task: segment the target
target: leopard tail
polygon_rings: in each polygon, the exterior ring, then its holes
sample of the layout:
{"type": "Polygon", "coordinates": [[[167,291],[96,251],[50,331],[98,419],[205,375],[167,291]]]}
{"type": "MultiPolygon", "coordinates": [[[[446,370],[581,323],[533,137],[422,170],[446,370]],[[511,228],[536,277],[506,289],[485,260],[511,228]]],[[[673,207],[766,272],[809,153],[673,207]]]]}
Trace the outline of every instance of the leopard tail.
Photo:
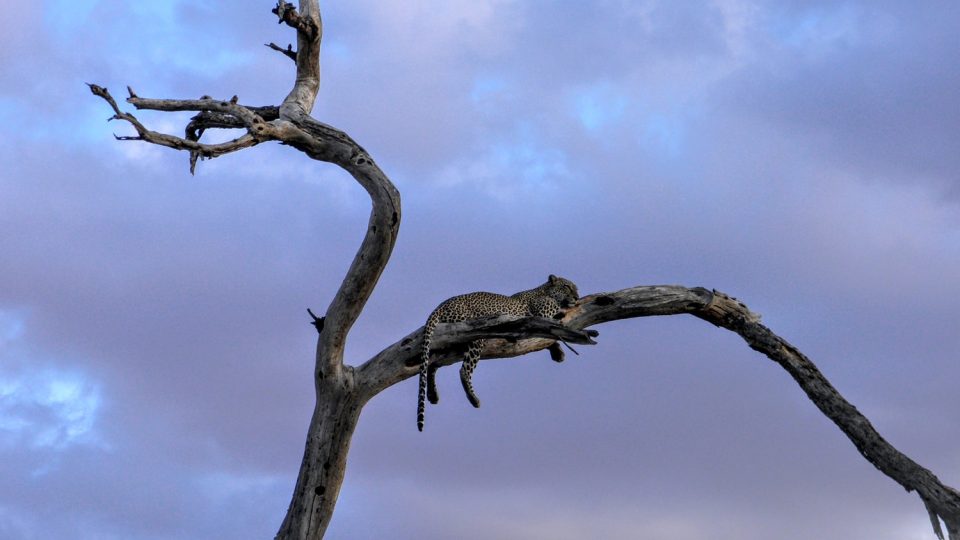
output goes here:
{"type": "Polygon", "coordinates": [[[423,432],[425,413],[425,406],[429,365],[429,359],[430,345],[433,333],[439,321],[439,317],[435,310],[428,318],[424,326],[421,353],[421,361],[419,373],[419,388],[418,397],[417,420],[418,431],[423,432]]]}

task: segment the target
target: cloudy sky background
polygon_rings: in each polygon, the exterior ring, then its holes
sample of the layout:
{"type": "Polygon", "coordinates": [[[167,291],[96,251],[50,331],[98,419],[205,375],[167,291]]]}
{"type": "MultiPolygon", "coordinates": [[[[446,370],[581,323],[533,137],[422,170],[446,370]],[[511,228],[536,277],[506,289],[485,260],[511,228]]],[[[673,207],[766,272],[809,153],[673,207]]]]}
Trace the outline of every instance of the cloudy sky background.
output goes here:
{"type": "MultiPolygon", "coordinates": [[[[358,0],[324,3],[323,85],[314,116],[348,131],[369,150],[402,191],[405,214],[393,259],[352,336],[347,356],[355,365],[417,327],[440,300],[472,289],[511,292],[537,285],[551,272],[576,280],[583,294],[660,282],[717,288],[743,299],[770,327],[807,353],[888,440],[953,486],[960,486],[960,331],[960,4],[952,1],[358,0]]],[[[103,122],[111,113],[82,83],[95,81],[122,96],[127,83],[145,97],[239,96],[244,104],[278,103],[292,84],[292,62],[261,44],[291,42],[292,33],[273,19],[270,2],[54,0],[41,3],[7,2],[0,26],[0,441],[0,539],[271,539],[289,503],[313,400],[311,367],[315,338],[304,309],[326,307],[363,234],[370,202],[345,173],[274,144],[202,163],[191,178],[185,154],[111,138],[129,128],[103,122]]],[[[377,396],[363,412],[329,538],[463,539],[933,539],[921,501],[875,470],[781,370],[730,334],[690,317],[624,321],[602,326],[600,344],[557,366],[545,354],[481,364],[474,380],[484,407],[474,411],[462,395],[454,368],[440,372],[441,405],[428,408],[425,433],[415,429],[416,382],[411,379],[377,396]]],[[[141,114],[152,128],[179,134],[186,116],[141,114]]]]}

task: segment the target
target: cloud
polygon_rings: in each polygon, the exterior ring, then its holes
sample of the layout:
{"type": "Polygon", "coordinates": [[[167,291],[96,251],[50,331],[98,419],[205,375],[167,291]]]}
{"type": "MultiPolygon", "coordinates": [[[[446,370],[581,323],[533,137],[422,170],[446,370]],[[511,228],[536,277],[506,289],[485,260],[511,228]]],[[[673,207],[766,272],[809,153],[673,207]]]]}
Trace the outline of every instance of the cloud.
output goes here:
{"type": "MultiPolygon", "coordinates": [[[[956,137],[951,105],[957,80],[942,63],[933,64],[929,61],[954,45],[956,38],[946,22],[957,18],[952,7],[934,17],[933,11],[907,12],[907,7],[893,3],[847,3],[843,7],[820,5],[799,9],[768,12],[758,29],[770,32],[775,41],[768,59],[745,67],[741,75],[724,82],[727,102],[741,115],[793,129],[825,155],[882,181],[926,183],[937,189],[954,192],[955,153],[947,147],[956,137]]],[[[942,58],[949,65],[951,58],[942,58]]]]}
{"type": "Polygon", "coordinates": [[[600,82],[586,87],[573,93],[571,100],[574,113],[585,129],[594,134],[607,125],[620,119],[627,104],[627,100],[618,89],[608,83],[600,82]]]}
{"type": "Polygon", "coordinates": [[[0,385],[0,447],[9,450],[24,446],[42,455],[51,455],[33,473],[42,474],[51,463],[53,455],[67,451],[74,445],[99,445],[103,443],[97,432],[96,427],[102,397],[97,383],[75,368],[63,367],[64,363],[43,361],[22,342],[25,329],[24,317],[12,311],[0,311],[0,385]]]}
{"type": "Polygon", "coordinates": [[[0,405],[0,428],[7,436],[7,445],[29,440],[27,444],[37,449],[66,450],[72,445],[94,442],[96,438],[93,432],[101,398],[98,391],[80,376],[57,373],[44,373],[18,379],[9,379],[9,373],[5,378],[0,405]]]}
{"type": "Polygon", "coordinates": [[[484,148],[478,149],[478,155],[468,157],[450,165],[437,175],[438,182],[449,187],[466,184],[479,187],[488,195],[507,204],[532,195],[543,196],[545,192],[555,191],[557,185],[571,174],[565,165],[566,157],[560,150],[543,145],[540,138],[529,125],[519,124],[509,133],[496,140],[488,141],[484,148]]]}

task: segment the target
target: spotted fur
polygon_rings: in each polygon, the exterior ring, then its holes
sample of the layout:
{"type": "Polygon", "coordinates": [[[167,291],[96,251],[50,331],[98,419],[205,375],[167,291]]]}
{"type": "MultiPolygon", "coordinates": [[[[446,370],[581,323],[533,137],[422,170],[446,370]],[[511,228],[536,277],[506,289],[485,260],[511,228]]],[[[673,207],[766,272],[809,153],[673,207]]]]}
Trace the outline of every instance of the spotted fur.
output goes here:
{"type": "MultiPolygon", "coordinates": [[[[494,315],[504,315],[554,317],[580,299],[576,284],[566,279],[550,275],[547,282],[534,289],[523,291],[510,296],[486,292],[475,292],[453,297],[440,304],[430,315],[425,324],[421,353],[417,421],[418,430],[423,431],[426,398],[435,405],[438,401],[435,376],[437,366],[429,363],[430,344],[436,327],[439,323],[454,323],[494,315]]],[[[460,370],[460,377],[467,398],[474,407],[479,407],[480,403],[473,389],[472,374],[479,360],[485,341],[481,339],[470,343],[460,370]]]]}

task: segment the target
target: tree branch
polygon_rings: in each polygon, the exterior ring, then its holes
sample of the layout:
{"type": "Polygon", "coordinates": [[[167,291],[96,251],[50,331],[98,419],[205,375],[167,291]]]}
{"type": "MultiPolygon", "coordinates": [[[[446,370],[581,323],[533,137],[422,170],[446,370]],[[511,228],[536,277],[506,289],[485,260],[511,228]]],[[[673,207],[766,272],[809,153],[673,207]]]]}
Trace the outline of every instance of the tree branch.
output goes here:
{"type": "MultiPolygon", "coordinates": [[[[903,454],[882,438],[866,418],[835,389],[811,361],[791,345],[760,323],[760,317],[737,300],[720,292],[674,286],[641,286],[610,293],[595,294],[583,298],[567,312],[561,323],[572,331],[611,321],[638,317],[683,314],[690,314],[740,335],[751,348],[762,353],[785,369],[818,408],[840,428],[865,458],[879,470],[909,491],[916,491],[930,513],[935,532],[942,539],[938,518],[943,520],[953,540],[960,540],[960,493],[943,483],[932,473],[903,454]]],[[[513,357],[550,347],[555,341],[542,334],[548,328],[537,326],[536,319],[516,319],[501,317],[437,326],[430,346],[436,363],[443,366],[463,360],[463,344],[478,338],[501,338],[489,340],[482,354],[483,358],[513,357]],[[520,325],[507,328],[507,323],[520,325]]],[[[355,373],[356,385],[365,401],[392,385],[417,374],[423,329],[420,328],[382,351],[358,368],[355,373]]]]}
{"type": "Polygon", "coordinates": [[[292,44],[288,44],[287,48],[284,49],[272,42],[264,45],[276,51],[280,52],[289,58],[296,62],[297,58],[297,52],[292,49],[292,44]]]}
{"type": "Polygon", "coordinates": [[[216,100],[207,96],[195,100],[161,99],[142,98],[132,94],[126,101],[139,110],[150,110],[170,112],[194,111],[219,113],[236,119],[241,123],[241,127],[252,128],[264,122],[263,118],[253,110],[237,103],[237,96],[228,101],[216,100]]]}
{"type": "MultiPolygon", "coordinates": [[[[202,111],[191,118],[184,131],[186,139],[190,141],[199,141],[206,129],[241,129],[246,127],[244,122],[232,115],[213,111],[202,111]]],[[[279,108],[275,106],[259,107],[248,107],[247,108],[265,121],[272,121],[279,118],[279,108]]],[[[193,172],[199,154],[195,152],[191,152],[190,167],[193,172]]]]}
{"type": "MultiPolygon", "coordinates": [[[[212,145],[149,130],[132,114],[121,111],[115,100],[106,88],[93,84],[88,84],[92,93],[107,101],[115,113],[109,120],[122,120],[128,122],[138,132],[137,136],[114,136],[118,140],[139,140],[178,150],[188,150],[191,154],[191,173],[194,172],[197,156],[210,159],[256,145],[269,139],[269,131],[262,122],[255,127],[250,124],[248,134],[227,142],[212,145]]],[[[242,113],[235,109],[244,107],[224,102],[217,102],[213,100],[198,100],[190,101],[192,109],[175,100],[142,100],[130,90],[131,96],[128,101],[135,103],[157,105],[156,110],[213,110],[235,116],[245,124],[250,115],[260,118],[251,112],[242,113]],[[174,108],[178,102],[183,108],[174,108]],[[209,108],[201,108],[209,104],[209,108]],[[171,108],[158,108],[164,106],[171,108]]],[[[155,108],[147,106],[137,108],[155,108]]]]}
{"type": "MultiPolygon", "coordinates": [[[[705,289],[691,289],[673,286],[649,286],[587,296],[567,311],[562,320],[552,323],[574,332],[599,323],[634,317],[694,313],[710,303],[711,293],[705,289]]],[[[537,326],[544,319],[536,318],[518,319],[529,325],[505,332],[497,325],[515,318],[505,316],[458,323],[437,325],[431,342],[431,353],[438,365],[443,366],[462,361],[462,345],[479,338],[499,338],[487,340],[482,355],[483,359],[515,357],[548,348],[561,336],[547,334],[544,327],[537,326]]],[[[356,369],[357,389],[371,397],[381,391],[418,373],[423,327],[389,346],[356,369]]],[[[563,338],[570,343],[590,343],[576,338],[571,339],[563,338]]]]}
{"type": "Polygon", "coordinates": [[[952,540],[960,540],[960,493],[940,481],[934,474],[899,451],[883,438],[863,415],[836,390],[813,363],[798,350],[759,322],[758,318],[751,318],[744,305],[721,293],[715,293],[710,303],[695,315],[716,325],[734,332],[741,336],[752,349],[762,353],[785,369],[800,386],[814,404],[843,431],[863,456],[880,471],[898,483],[909,492],[916,491],[928,510],[935,533],[942,540],[943,534],[937,518],[944,520],[952,540]]]}

